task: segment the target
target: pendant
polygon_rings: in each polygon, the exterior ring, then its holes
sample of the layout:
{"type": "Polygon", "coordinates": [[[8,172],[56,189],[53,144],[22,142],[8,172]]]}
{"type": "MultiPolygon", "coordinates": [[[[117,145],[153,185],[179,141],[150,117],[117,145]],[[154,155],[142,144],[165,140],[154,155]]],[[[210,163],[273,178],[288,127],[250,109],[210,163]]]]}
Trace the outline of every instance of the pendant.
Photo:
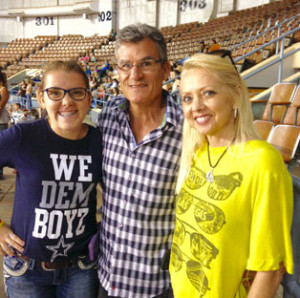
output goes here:
{"type": "Polygon", "coordinates": [[[213,169],[212,167],[211,170],[207,172],[206,176],[206,180],[211,183],[213,183],[214,182],[213,169]]]}

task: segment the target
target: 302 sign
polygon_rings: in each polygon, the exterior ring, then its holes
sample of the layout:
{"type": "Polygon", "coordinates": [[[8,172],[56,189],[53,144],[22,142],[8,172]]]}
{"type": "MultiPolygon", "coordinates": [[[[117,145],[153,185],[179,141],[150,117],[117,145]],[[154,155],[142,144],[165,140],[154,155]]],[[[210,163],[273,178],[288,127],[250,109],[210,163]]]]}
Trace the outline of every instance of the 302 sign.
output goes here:
{"type": "Polygon", "coordinates": [[[111,21],[112,19],[112,12],[110,11],[105,11],[107,12],[101,11],[103,12],[99,12],[98,17],[98,22],[100,22],[111,21]]]}
{"type": "Polygon", "coordinates": [[[180,11],[183,12],[188,8],[192,10],[197,9],[204,9],[206,6],[207,5],[206,0],[181,0],[180,3],[180,11]]]}

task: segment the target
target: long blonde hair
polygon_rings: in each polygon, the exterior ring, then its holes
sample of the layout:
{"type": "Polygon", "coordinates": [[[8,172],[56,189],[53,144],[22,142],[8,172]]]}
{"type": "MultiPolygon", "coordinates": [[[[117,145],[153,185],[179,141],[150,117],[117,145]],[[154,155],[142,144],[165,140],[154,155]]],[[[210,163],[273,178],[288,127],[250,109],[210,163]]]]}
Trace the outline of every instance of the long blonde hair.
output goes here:
{"type": "MultiPolygon", "coordinates": [[[[237,110],[237,116],[235,119],[235,136],[236,136],[234,144],[239,143],[245,143],[247,139],[261,139],[254,127],[252,111],[247,86],[238,73],[236,69],[229,59],[218,56],[200,53],[202,54],[196,54],[186,61],[183,65],[182,77],[184,77],[186,71],[192,69],[203,69],[214,74],[215,76],[220,82],[228,87],[228,91],[232,94],[237,110]]],[[[206,136],[201,134],[195,129],[190,127],[185,118],[183,126],[183,142],[180,164],[179,174],[177,182],[176,191],[178,193],[182,184],[189,172],[194,154],[198,149],[203,150],[206,146],[207,141],[206,136]]]]}

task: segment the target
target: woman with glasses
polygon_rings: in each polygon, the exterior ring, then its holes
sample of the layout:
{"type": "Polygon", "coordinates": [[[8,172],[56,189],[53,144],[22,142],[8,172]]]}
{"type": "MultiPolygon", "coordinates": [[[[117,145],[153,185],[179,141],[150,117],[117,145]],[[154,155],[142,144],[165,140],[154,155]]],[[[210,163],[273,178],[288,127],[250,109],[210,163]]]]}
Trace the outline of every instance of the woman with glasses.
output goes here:
{"type": "Polygon", "coordinates": [[[175,297],[257,297],[274,297],[285,270],[290,273],[294,270],[290,234],[293,203],[291,178],[279,152],[269,144],[261,140],[254,128],[247,88],[230,60],[219,56],[204,54],[196,54],[184,63],[180,89],[183,110],[185,117],[183,129],[183,144],[177,189],[176,225],[173,240],[170,265],[171,279],[175,297]]]}
{"type": "Polygon", "coordinates": [[[44,70],[39,101],[42,108],[47,111],[47,117],[30,123],[18,124],[0,133],[0,166],[14,167],[17,171],[14,207],[10,226],[0,220],[0,252],[4,257],[4,276],[8,297],[38,298],[55,297],[96,297],[98,285],[95,261],[90,260],[88,246],[91,238],[96,232],[96,186],[100,179],[101,165],[101,139],[99,131],[83,122],[90,106],[91,100],[88,79],[85,73],[77,63],[72,61],[58,61],[48,64],[44,70]]]}

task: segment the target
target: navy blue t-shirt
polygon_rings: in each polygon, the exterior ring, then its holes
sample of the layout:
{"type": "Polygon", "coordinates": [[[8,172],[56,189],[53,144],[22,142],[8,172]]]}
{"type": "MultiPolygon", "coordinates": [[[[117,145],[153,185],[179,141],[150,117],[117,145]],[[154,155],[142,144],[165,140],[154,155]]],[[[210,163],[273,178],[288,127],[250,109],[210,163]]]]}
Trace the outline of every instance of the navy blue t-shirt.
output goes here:
{"type": "Polygon", "coordinates": [[[44,261],[53,261],[65,258],[72,258],[87,252],[88,242],[97,229],[96,218],[96,185],[100,181],[101,171],[101,157],[102,153],[100,131],[90,126],[87,135],[81,140],[69,140],[61,137],[54,133],[44,118],[35,122],[18,124],[0,133],[0,167],[7,166],[17,169],[15,197],[11,223],[11,227],[18,236],[25,241],[25,250],[23,254],[37,260],[44,261]]]}

